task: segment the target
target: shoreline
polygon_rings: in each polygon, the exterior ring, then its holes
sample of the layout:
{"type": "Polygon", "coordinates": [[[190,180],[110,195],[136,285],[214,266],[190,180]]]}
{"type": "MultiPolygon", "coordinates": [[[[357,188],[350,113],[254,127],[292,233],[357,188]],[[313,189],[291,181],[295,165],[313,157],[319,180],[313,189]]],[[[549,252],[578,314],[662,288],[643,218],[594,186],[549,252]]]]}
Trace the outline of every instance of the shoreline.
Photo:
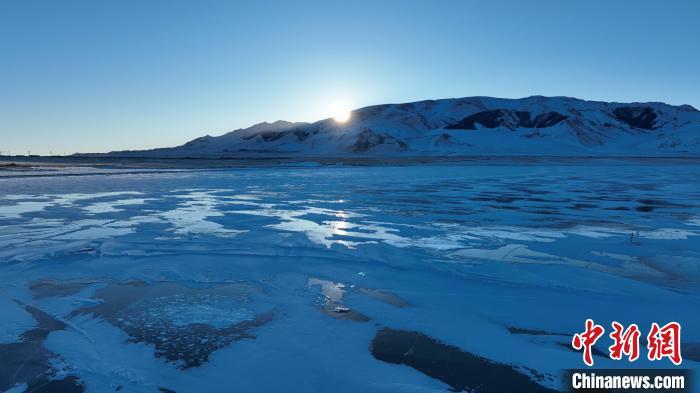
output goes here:
{"type": "Polygon", "coordinates": [[[294,157],[253,157],[235,158],[231,157],[201,158],[188,157],[182,158],[150,157],[49,156],[0,156],[0,170],[11,170],[34,167],[96,166],[106,168],[136,168],[191,169],[261,166],[294,165],[306,165],[315,164],[320,166],[333,165],[404,165],[427,164],[506,164],[518,165],[531,164],[585,164],[612,163],[645,164],[652,163],[665,164],[669,163],[700,164],[700,156],[542,156],[474,155],[472,156],[318,156],[294,157]]]}
{"type": "Polygon", "coordinates": [[[317,157],[295,158],[136,158],[111,157],[0,157],[0,179],[8,179],[65,176],[111,175],[126,174],[150,174],[154,173],[204,171],[263,168],[366,167],[407,166],[588,166],[649,166],[700,165],[700,157],[623,157],[617,156],[599,157],[531,156],[465,156],[443,157],[317,157]]]}

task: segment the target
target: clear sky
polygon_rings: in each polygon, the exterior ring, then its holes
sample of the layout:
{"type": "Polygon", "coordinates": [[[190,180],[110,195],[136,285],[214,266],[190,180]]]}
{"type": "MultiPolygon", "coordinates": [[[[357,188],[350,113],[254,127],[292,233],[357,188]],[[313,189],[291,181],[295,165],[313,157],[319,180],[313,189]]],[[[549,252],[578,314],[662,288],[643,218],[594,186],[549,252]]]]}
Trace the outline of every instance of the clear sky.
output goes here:
{"type": "Polygon", "coordinates": [[[661,101],[700,107],[700,0],[612,1],[375,0],[371,1],[181,1],[173,0],[67,1],[0,0],[0,151],[25,154],[28,149],[37,154],[87,152],[174,146],[205,134],[216,135],[267,120],[313,121],[331,116],[329,105],[342,100],[355,107],[392,102],[479,95],[516,98],[532,95],[565,95],[588,99],[624,101],[661,101]]]}

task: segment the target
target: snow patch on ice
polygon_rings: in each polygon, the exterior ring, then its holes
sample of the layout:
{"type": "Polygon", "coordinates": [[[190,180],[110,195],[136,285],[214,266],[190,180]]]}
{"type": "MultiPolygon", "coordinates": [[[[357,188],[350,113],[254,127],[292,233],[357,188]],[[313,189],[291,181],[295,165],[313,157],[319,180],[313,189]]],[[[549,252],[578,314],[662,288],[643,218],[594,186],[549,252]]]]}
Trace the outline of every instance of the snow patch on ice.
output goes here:
{"type": "Polygon", "coordinates": [[[217,208],[222,203],[213,194],[217,191],[193,191],[186,194],[178,195],[177,197],[185,200],[175,209],[156,214],[156,216],[161,218],[170,223],[173,227],[170,231],[178,235],[200,235],[205,234],[222,237],[232,237],[246,231],[227,228],[220,224],[206,219],[212,217],[221,217],[225,214],[217,208]]]}
{"type": "Polygon", "coordinates": [[[93,204],[83,207],[83,209],[90,213],[96,214],[112,213],[125,210],[116,208],[120,206],[139,205],[144,204],[148,201],[154,199],[133,198],[131,199],[122,199],[114,201],[93,203],[93,204]]]}

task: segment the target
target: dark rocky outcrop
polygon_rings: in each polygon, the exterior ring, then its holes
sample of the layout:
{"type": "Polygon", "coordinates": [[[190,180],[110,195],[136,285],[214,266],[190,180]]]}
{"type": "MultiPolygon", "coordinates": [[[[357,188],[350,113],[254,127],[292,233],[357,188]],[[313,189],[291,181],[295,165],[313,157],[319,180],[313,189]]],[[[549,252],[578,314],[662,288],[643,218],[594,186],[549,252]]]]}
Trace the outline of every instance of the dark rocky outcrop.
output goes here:
{"type": "Polygon", "coordinates": [[[504,127],[513,130],[517,128],[545,128],[553,126],[567,119],[568,116],[555,112],[545,112],[533,118],[531,112],[525,111],[516,111],[498,109],[474,113],[458,122],[444,127],[446,129],[460,129],[477,130],[477,124],[483,127],[488,128],[504,127]]]}
{"type": "Polygon", "coordinates": [[[379,145],[384,144],[389,144],[397,146],[399,150],[404,150],[408,148],[405,142],[401,141],[401,140],[388,135],[375,133],[372,129],[366,128],[358,134],[356,142],[352,146],[351,151],[358,153],[366,152],[379,145]]]}
{"type": "Polygon", "coordinates": [[[616,119],[625,123],[632,127],[641,129],[652,130],[656,128],[655,123],[658,116],[656,112],[651,107],[635,106],[630,106],[628,107],[619,107],[614,109],[612,113],[616,119]]]}
{"type": "Polygon", "coordinates": [[[298,142],[299,141],[303,141],[308,138],[310,134],[309,132],[304,130],[298,129],[291,132],[297,137],[298,142]]]}
{"type": "Polygon", "coordinates": [[[309,137],[311,133],[303,129],[299,128],[300,129],[295,129],[280,131],[265,131],[258,134],[249,134],[241,138],[245,140],[249,140],[259,136],[266,142],[272,142],[280,139],[286,136],[291,134],[295,136],[298,141],[303,141],[309,137]]]}
{"type": "Polygon", "coordinates": [[[546,112],[539,115],[535,118],[531,128],[545,128],[553,126],[567,119],[568,116],[561,114],[557,112],[546,112]]]}
{"type": "Polygon", "coordinates": [[[272,131],[268,131],[270,132],[264,132],[260,134],[261,138],[266,142],[269,142],[277,140],[281,138],[288,133],[287,132],[287,131],[278,132],[272,131]]]}

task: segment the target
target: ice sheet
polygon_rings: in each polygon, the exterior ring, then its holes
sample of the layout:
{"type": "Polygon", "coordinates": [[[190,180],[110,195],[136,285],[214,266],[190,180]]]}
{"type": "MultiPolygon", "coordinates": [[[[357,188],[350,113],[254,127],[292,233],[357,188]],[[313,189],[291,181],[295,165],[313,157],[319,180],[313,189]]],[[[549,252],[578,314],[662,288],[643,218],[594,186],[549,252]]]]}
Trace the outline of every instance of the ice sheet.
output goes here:
{"type": "MultiPolygon", "coordinates": [[[[37,323],[14,300],[36,307],[68,324],[66,329],[51,332],[44,343],[64,371],[80,380],[89,391],[157,392],[160,387],[181,392],[218,391],[445,391],[447,385],[405,365],[390,364],[374,358],[367,348],[381,328],[416,332],[470,354],[515,367],[532,379],[529,369],[554,377],[536,383],[552,388],[560,387],[559,369],[582,367],[581,355],[567,348],[571,333],[581,330],[586,317],[604,325],[616,320],[647,326],[652,322],[680,321],[687,345],[700,342],[700,227],[700,172],[696,166],[502,166],[435,165],[389,167],[252,168],[228,170],[96,176],[0,179],[0,307],[7,317],[0,325],[2,344],[12,343],[37,323]],[[168,343],[212,339],[228,328],[236,338],[219,341],[183,371],[168,343]],[[155,293],[165,284],[172,292],[129,302],[128,290],[109,297],[105,291],[134,282],[155,293]],[[76,311],[119,305],[136,311],[122,313],[123,322],[104,314],[76,311]],[[241,299],[216,291],[233,286],[256,288],[241,299]],[[128,327],[127,321],[146,321],[156,328],[142,334],[128,327]],[[161,321],[167,321],[169,336],[156,336],[161,321]],[[532,332],[557,332],[551,336],[532,332]]],[[[662,367],[666,364],[639,360],[635,367],[662,367]]],[[[601,368],[621,365],[608,359],[595,358],[601,368]]],[[[683,367],[698,369],[698,363],[688,358],[683,367]]]]}

